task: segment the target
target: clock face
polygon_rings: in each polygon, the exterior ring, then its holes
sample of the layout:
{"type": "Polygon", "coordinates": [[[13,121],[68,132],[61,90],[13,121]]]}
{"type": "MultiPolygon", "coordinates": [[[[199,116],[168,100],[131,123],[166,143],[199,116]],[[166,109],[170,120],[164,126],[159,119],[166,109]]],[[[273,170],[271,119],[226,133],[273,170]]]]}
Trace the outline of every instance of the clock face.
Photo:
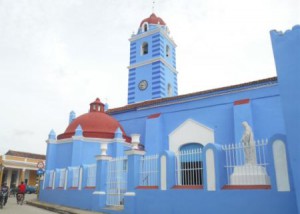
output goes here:
{"type": "Polygon", "coordinates": [[[146,80],[142,80],[142,82],[141,80],[138,86],[140,90],[145,90],[148,86],[148,82],[146,80]]]}

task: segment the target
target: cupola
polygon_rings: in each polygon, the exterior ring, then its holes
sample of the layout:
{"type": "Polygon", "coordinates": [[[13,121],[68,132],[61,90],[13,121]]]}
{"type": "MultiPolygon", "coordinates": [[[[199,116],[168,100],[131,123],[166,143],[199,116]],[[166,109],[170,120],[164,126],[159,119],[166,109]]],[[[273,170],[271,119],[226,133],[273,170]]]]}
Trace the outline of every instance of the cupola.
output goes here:
{"type": "Polygon", "coordinates": [[[63,134],[58,135],[57,139],[60,140],[64,139],[71,138],[75,135],[77,136],[79,132],[84,137],[92,138],[115,139],[115,132],[117,131],[121,132],[120,136],[125,139],[126,142],[130,142],[130,137],[127,136],[122,126],[116,119],[105,113],[104,106],[105,106],[98,97],[94,102],[90,103],[90,110],[89,112],[78,117],[73,120],[66,129],[63,134]]]}
{"type": "Polygon", "coordinates": [[[155,13],[153,13],[150,15],[151,16],[145,19],[141,22],[140,27],[144,26],[145,29],[146,29],[146,25],[145,27],[144,24],[145,23],[149,24],[153,24],[166,25],[166,24],[163,20],[162,18],[158,17],[157,17],[155,13]]]}
{"type": "Polygon", "coordinates": [[[90,112],[104,112],[104,104],[100,102],[100,100],[101,99],[97,98],[96,99],[94,102],[90,103],[90,112]]]}

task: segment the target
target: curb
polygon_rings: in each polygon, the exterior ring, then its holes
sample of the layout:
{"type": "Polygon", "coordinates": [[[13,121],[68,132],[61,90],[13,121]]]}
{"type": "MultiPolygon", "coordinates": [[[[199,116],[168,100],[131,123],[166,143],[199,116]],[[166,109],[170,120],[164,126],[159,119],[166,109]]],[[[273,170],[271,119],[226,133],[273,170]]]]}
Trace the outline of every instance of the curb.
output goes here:
{"type": "Polygon", "coordinates": [[[43,209],[54,212],[62,214],[78,214],[77,212],[67,211],[63,209],[61,209],[57,207],[53,207],[38,203],[37,203],[30,201],[26,201],[27,206],[28,205],[37,207],[43,209]]]}
{"type": "Polygon", "coordinates": [[[50,211],[55,212],[61,214],[105,214],[101,212],[95,212],[86,210],[82,210],[69,207],[67,207],[51,204],[41,202],[33,200],[29,201],[26,201],[26,204],[32,206],[33,206],[50,211]]]}

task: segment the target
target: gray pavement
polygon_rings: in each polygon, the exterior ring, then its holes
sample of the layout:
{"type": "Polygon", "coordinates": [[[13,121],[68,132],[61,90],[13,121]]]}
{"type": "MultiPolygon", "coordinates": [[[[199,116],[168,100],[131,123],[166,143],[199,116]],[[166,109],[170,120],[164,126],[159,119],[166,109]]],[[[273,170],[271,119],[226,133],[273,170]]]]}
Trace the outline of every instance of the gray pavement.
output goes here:
{"type": "MultiPolygon", "coordinates": [[[[42,209],[35,207],[29,206],[25,203],[22,205],[18,205],[16,202],[16,198],[14,197],[9,197],[6,206],[2,209],[0,209],[0,214],[36,214],[34,213],[43,214],[53,214],[53,212],[42,209]]],[[[31,195],[26,195],[25,201],[26,200],[30,200],[37,197],[35,196],[37,195],[33,194],[31,195]]]]}
{"type": "Polygon", "coordinates": [[[94,212],[67,207],[41,202],[37,200],[37,195],[35,194],[26,194],[25,199],[25,203],[22,205],[18,205],[16,202],[16,198],[11,196],[8,200],[8,202],[5,207],[1,210],[0,211],[1,214],[31,214],[35,213],[42,214],[51,214],[55,213],[66,214],[103,214],[105,213],[98,212],[94,212]]]}
{"type": "Polygon", "coordinates": [[[44,202],[38,201],[36,197],[26,201],[26,204],[32,206],[58,213],[65,214],[104,214],[106,213],[88,211],[79,209],[77,209],[69,207],[61,206],[53,204],[46,203],[44,202]]]}

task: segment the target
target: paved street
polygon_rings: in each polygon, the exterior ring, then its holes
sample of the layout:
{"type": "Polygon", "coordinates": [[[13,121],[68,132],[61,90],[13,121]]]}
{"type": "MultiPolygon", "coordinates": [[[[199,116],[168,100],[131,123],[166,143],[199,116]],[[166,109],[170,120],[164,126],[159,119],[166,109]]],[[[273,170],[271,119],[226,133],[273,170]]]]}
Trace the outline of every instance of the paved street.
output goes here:
{"type": "MultiPolygon", "coordinates": [[[[9,199],[8,197],[8,202],[5,207],[1,210],[0,209],[0,214],[39,214],[53,214],[53,212],[42,209],[36,207],[30,206],[25,203],[22,205],[18,205],[16,202],[16,198],[14,197],[10,197],[9,199]]],[[[25,199],[25,201],[28,200],[35,198],[36,198],[36,194],[26,194],[25,199]]]]}

